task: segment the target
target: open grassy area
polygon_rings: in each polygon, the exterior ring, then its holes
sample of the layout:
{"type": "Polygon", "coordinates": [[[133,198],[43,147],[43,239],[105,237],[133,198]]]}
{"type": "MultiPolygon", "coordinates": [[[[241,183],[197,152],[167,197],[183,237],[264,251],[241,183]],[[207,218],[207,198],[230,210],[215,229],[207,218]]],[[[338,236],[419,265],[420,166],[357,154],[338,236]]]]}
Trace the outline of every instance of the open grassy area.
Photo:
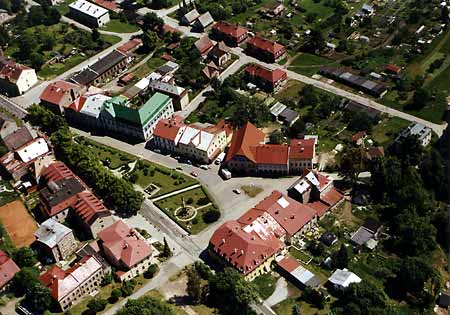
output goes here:
{"type": "Polygon", "coordinates": [[[111,19],[106,25],[101,28],[101,30],[117,33],[132,33],[136,32],[140,29],[137,25],[120,21],[119,19],[111,19]]]}
{"type": "Polygon", "coordinates": [[[289,66],[289,70],[305,75],[310,76],[317,73],[321,67],[326,65],[328,66],[337,65],[338,63],[332,60],[322,57],[306,53],[304,53],[299,55],[293,60],[289,66]]]}
{"type": "Polygon", "coordinates": [[[196,180],[177,171],[146,161],[141,161],[140,164],[136,165],[136,171],[138,178],[136,183],[145,189],[151,184],[153,184],[161,188],[160,190],[151,196],[153,197],[160,196],[198,183],[196,180]]]}
{"type": "Polygon", "coordinates": [[[293,315],[293,309],[294,305],[298,305],[300,308],[300,314],[305,315],[326,315],[330,314],[329,302],[327,303],[324,309],[320,310],[305,302],[299,299],[299,296],[292,296],[279,303],[272,307],[277,315],[293,315]]]}
{"type": "Polygon", "coordinates": [[[143,64],[133,72],[134,75],[139,78],[143,78],[144,77],[164,64],[165,64],[166,61],[158,57],[152,57],[154,58],[150,58],[147,62],[143,64]]]}
{"type": "Polygon", "coordinates": [[[293,247],[290,247],[289,252],[293,257],[299,260],[304,263],[306,263],[310,261],[312,257],[301,251],[300,251],[293,247]]]}
{"type": "Polygon", "coordinates": [[[259,276],[252,281],[253,285],[255,285],[257,291],[260,297],[264,300],[268,298],[272,295],[275,290],[276,286],[276,282],[278,278],[269,273],[268,274],[264,274],[259,276]]]}
{"type": "Polygon", "coordinates": [[[4,188],[8,191],[5,191],[0,193],[0,206],[2,206],[15,200],[19,198],[19,194],[14,190],[8,181],[2,180],[0,182],[0,186],[6,187],[4,188]]]}
{"type": "Polygon", "coordinates": [[[250,197],[252,197],[252,198],[256,196],[264,190],[261,187],[252,185],[243,185],[245,186],[241,186],[241,188],[244,192],[246,194],[250,197]]]}
{"type": "Polygon", "coordinates": [[[161,200],[156,201],[155,204],[163,211],[182,227],[190,233],[195,234],[204,229],[207,225],[203,218],[203,215],[210,210],[216,209],[214,205],[203,189],[199,187],[161,200]],[[186,206],[191,209],[184,216],[182,208],[183,206],[183,201],[186,206]]]}
{"type": "Polygon", "coordinates": [[[96,155],[99,160],[106,164],[112,169],[116,169],[121,167],[126,164],[127,164],[136,159],[136,157],[123,151],[119,151],[110,147],[105,146],[98,143],[94,141],[88,139],[84,139],[86,145],[88,145],[92,152],[96,155]]]}
{"type": "Polygon", "coordinates": [[[387,119],[384,119],[378,124],[373,127],[371,134],[372,139],[379,145],[386,146],[393,141],[396,135],[403,129],[409,125],[409,122],[400,118],[395,117],[387,119]]]}

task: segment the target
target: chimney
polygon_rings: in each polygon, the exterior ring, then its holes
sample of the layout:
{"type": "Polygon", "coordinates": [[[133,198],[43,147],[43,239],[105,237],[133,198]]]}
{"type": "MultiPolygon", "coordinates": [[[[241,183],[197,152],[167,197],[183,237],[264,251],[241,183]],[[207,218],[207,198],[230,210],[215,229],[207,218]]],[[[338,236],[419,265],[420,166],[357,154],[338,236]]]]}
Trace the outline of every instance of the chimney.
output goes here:
{"type": "Polygon", "coordinates": [[[241,253],[241,255],[244,255],[244,250],[242,248],[241,253]]]}

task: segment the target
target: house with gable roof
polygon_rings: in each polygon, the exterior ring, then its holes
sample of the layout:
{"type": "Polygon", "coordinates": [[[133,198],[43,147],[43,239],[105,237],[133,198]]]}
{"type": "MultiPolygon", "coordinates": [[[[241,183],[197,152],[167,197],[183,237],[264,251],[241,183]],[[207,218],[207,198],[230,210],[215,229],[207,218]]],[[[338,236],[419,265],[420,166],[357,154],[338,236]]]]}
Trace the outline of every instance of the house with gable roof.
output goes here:
{"type": "Polygon", "coordinates": [[[20,269],[16,264],[6,253],[1,250],[0,251],[0,292],[6,290],[10,282],[14,277],[15,274],[20,271],[20,269]]]}
{"type": "Polygon", "coordinates": [[[77,84],[61,80],[57,80],[59,81],[52,82],[46,87],[39,97],[41,105],[45,106],[50,109],[53,110],[57,109],[59,112],[63,113],[65,108],[67,108],[85,92],[86,92],[86,88],[77,84]]]}
{"type": "Polygon", "coordinates": [[[14,60],[0,56],[0,93],[5,94],[10,97],[21,95],[23,94],[36,84],[38,80],[35,70],[24,65],[15,62],[14,60]]]}
{"type": "Polygon", "coordinates": [[[136,230],[130,227],[121,220],[119,220],[112,225],[104,229],[98,233],[100,247],[111,264],[117,268],[116,274],[121,281],[129,280],[145,272],[154,261],[152,255],[153,249],[146,241],[142,235],[136,230]]]}
{"type": "Polygon", "coordinates": [[[256,36],[247,41],[247,49],[248,53],[254,56],[259,59],[270,62],[275,62],[283,58],[286,54],[286,50],[284,46],[278,43],[265,38],[258,36],[256,36]]]}
{"type": "Polygon", "coordinates": [[[248,36],[248,30],[245,28],[237,25],[233,25],[223,21],[219,21],[213,25],[212,29],[212,33],[213,37],[215,37],[219,40],[223,40],[227,45],[232,46],[237,46],[243,42],[248,36]]]}

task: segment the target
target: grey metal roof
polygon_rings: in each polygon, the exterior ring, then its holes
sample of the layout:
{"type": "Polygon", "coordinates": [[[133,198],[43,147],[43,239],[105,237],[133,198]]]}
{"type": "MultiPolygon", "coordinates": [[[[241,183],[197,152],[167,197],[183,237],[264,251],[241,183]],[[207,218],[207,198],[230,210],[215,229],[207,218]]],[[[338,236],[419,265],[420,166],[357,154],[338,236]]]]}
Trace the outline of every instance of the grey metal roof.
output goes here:
{"type": "Polygon", "coordinates": [[[105,56],[89,67],[92,70],[100,75],[101,75],[106,72],[110,69],[115,66],[126,58],[126,55],[116,50],[112,50],[109,54],[105,56]]]}
{"type": "Polygon", "coordinates": [[[369,240],[372,239],[374,235],[364,227],[361,227],[352,235],[351,240],[354,244],[362,246],[363,245],[369,240]]]}
{"type": "Polygon", "coordinates": [[[50,248],[53,248],[67,235],[73,232],[71,229],[51,218],[42,223],[39,228],[35,233],[35,236],[39,242],[44,244],[50,248]]]}

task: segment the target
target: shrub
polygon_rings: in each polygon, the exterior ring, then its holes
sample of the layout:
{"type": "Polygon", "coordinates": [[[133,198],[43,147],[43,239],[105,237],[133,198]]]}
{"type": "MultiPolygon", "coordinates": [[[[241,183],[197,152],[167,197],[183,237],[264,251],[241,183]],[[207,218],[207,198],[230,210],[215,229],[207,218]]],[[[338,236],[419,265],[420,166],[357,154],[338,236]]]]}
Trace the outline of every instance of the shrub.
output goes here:
{"type": "Polygon", "coordinates": [[[198,219],[196,218],[195,217],[192,221],[192,223],[193,225],[198,224],[198,219]]]}
{"type": "Polygon", "coordinates": [[[148,269],[143,274],[146,279],[151,279],[157,273],[159,268],[158,267],[156,264],[151,264],[148,269]]]}
{"type": "Polygon", "coordinates": [[[202,279],[207,280],[212,276],[212,272],[210,268],[204,263],[200,261],[196,261],[194,264],[194,267],[202,279]]]}
{"type": "Polygon", "coordinates": [[[219,219],[221,215],[220,211],[216,209],[213,209],[203,214],[203,219],[205,223],[211,223],[215,222],[219,219]]]}
{"type": "Polygon", "coordinates": [[[132,281],[127,281],[122,284],[121,291],[122,296],[125,297],[129,296],[133,293],[134,289],[134,283],[133,285],[132,281]]]}
{"type": "Polygon", "coordinates": [[[189,197],[186,202],[188,204],[192,204],[193,202],[193,198],[191,197],[189,197]]]}
{"type": "Polygon", "coordinates": [[[116,288],[111,291],[111,294],[109,299],[108,299],[111,304],[115,303],[122,295],[122,293],[121,289],[117,288],[116,288]]]}
{"type": "Polygon", "coordinates": [[[201,206],[210,203],[210,201],[208,197],[203,197],[199,199],[198,198],[197,204],[201,206]]]}

